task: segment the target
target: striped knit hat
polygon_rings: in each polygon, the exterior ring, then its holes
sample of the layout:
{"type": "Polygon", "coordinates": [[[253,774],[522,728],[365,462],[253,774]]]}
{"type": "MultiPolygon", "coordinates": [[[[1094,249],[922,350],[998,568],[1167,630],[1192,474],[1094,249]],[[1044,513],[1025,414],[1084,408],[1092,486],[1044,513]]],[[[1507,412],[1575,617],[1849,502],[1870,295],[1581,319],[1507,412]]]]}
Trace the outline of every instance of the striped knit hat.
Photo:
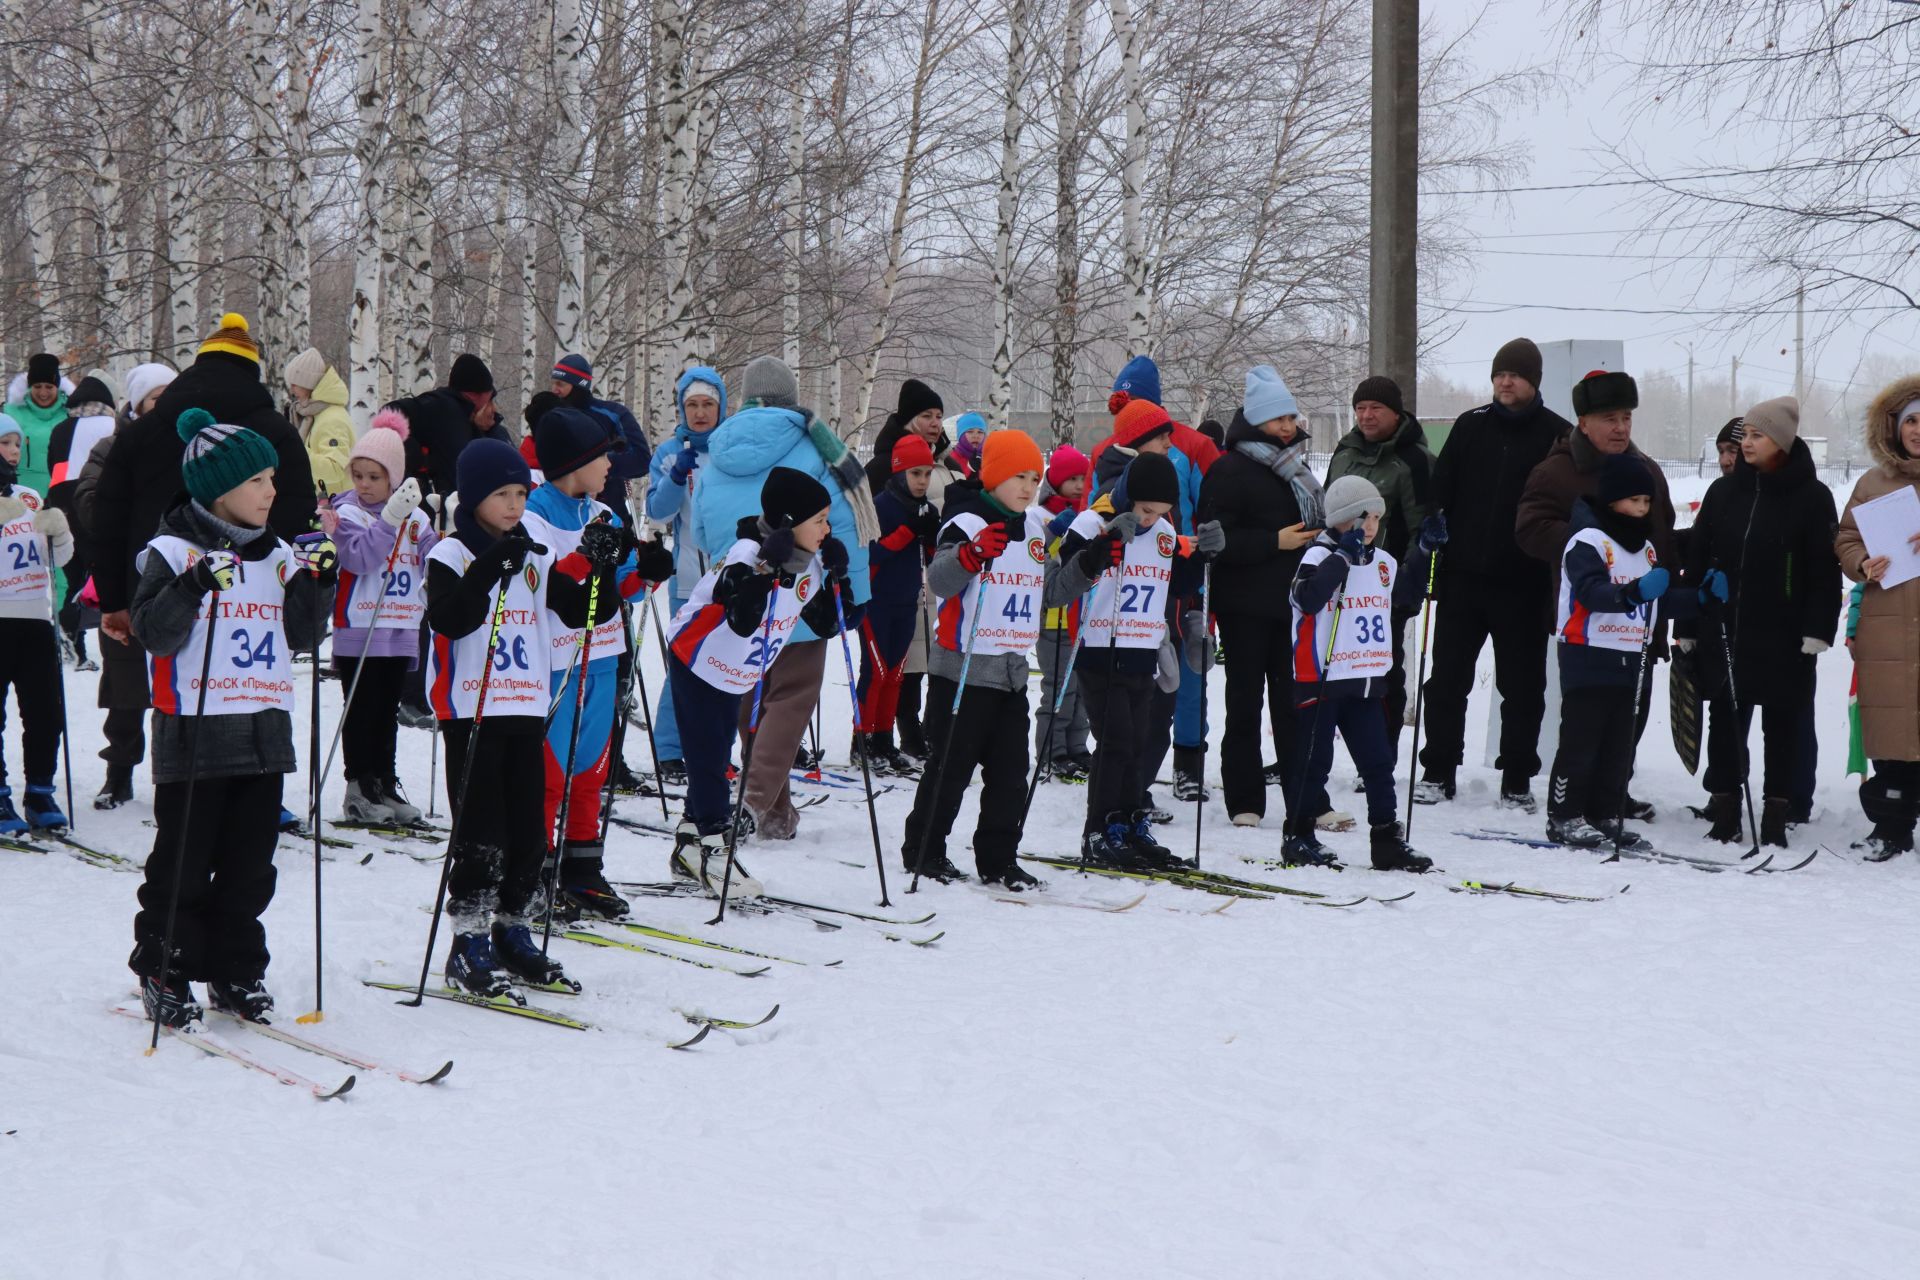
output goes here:
{"type": "Polygon", "coordinates": [[[181,461],[182,477],[189,494],[203,506],[209,506],[224,494],[236,488],[261,471],[277,469],[278,456],[273,446],[261,435],[244,427],[216,423],[212,413],[197,407],[181,411],[175,428],[186,445],[181,461]]]}
{"type": "Polygon", "coordinates": [[[198,354],[217,352],[243,357],[258,363],[260,359],[260,352],[257,344],[250,336],[247,320],[238,313],[225,313],[221,317],[218,329],[198,347],[198,354]]]}

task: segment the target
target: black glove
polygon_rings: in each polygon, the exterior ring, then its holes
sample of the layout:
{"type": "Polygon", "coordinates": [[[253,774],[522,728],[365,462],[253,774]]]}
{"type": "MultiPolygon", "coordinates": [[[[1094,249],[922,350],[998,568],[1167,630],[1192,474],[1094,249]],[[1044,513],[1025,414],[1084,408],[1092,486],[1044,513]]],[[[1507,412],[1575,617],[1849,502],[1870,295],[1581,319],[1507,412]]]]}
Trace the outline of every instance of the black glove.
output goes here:
{"type": "Polygon", "coordinates": [[[522,526],[517,525],[489,547],[476,559],[475,568],[484,568],[483,573],[488,580],[505,583],[523,571],[530,554],[536,549],[536,545],[522,526]]]}
{"type": "Polygon", "coordinates": [[[737,635],[746,636],[755,634],[764,618],[769,596],[777,581],[773,576],[755,572],[733,574],[729,580],[724,605],[729,626],[737,635]]]}
{"type": "Polygon", "coordinates": [[[846,546],[837,538],[830,535],[823,540],[818,552],[826,575],[829,579],[845,577],[849,562],[849,556],[846,546]]]}
{"type": "Polygon", "coordinates": [[[1368,547],[1364,530],[1357,524],[1338,537],[1338,552],[1351,563],[1357,565],[1363,563],[1367,557],[1368,547]]]}
{"type": "Polygon", "coordinates": [[[676,572],[672,554],[659,540],[655,539],[636,543],[637,566],[640,577],[651,582],[667,581],[676,572]]]}
{"type": "Polygon", "coordinates": [[[615,569],[624,557],[626,540],[621,535],[621,530],[603,518],[587,524],[583,530],[578,549],[596,571],[603,572],[615,569]]]}
{"type": "Polygon", "coordinates": [[[199,594],[204,595],[210,592],[230,590],[236,583],[238,558],[233,552],[225,550],[214,550],[202,555],[185,575],[199,594]]]}
{"type": "Polygon", "coordinates": [[[773,530],[761,543],[760,561],[779,570],[783,570],[786,563],[792,556],[795,549],[794,537],[791,528],[781,528],[773,530]]]}
{"type": "Polygon", "coordinates": [[[1118,568],[1124,560],[1125,544],[1110,531],[1091,539],[1075,558],[1081,571],[1089,579],[1097,578],[1110,569],[1118,568]]]}
{"type": "Polygon", "coordinates": [[[930,503],[923,503],[912,517],[917,539],[929,547],[935,544],[941,522],[939,511],[930,503]]]}

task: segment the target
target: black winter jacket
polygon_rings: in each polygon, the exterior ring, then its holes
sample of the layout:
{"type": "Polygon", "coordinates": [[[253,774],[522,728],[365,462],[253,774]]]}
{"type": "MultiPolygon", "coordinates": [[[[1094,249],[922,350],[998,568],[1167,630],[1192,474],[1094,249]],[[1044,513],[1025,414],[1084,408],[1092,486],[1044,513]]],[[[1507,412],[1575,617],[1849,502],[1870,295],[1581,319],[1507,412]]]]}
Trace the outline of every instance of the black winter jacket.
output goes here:
{"type": "Polygon", "coordinates": [[[1549,580],[1548,567],[1529,558],[1517,545],[1514,535],[1517,508],[1531,472],[1572,426],[1536,397],[1530,406],[1516,412],[1492,403],[1465,412],[1456,421],[1435,462],[1433,478],[1433,506],[1447,514],[1450,537],[1441,559],[1441,570],[1501,577],[1545,591],[1549,580]]]}
{"type": "Polygon", "coordinates": [[[159,528],[162,515],[185,498],[179,463],[186,447],[176,431],[178,415],[192,406],[207,410],[218,423],[247,427],[265,437],[279,456],[275,476],[276,497],[269,516],[269,527],[284,541],[310,531],[317,501],[308,456],[298,433],[275,408],[254,361],[222,352],[203,353],[165,389],[152,411],[119,427],[95,487],[93,523],[94,578],[102,612],[128,609],[134,591],[133,560],[159,528]]]}
{"type": "Polygon", "coordinates": [[[1212,598],[1214,611],[1278,619],[1290,618],[1289,591],[1305,548],[1282,552],[1276,539],[1279,531],[1302,522],[1301,512],[1291,486],[1268,467],[1234,448],[1241,441],[1266,439],[1237,411],[1226,434],[1227,449],[1207,472],[1201,487],[1196,522],[1220,521],[1226,545],[1212,565],[1212,598]]]}
{"type": "MultiPolygon", "coordinates": [[[[1733,638],[1736,675],[1743,698],[1765,690],[1771,677],[1800,659],[1803,638],[1833,643],[1844,589],[1833,545],[1838,518],[1832,493],[1819,478],[1807,443],[1797,440],[1779,469],[1762,473],[1741,459],[1732,473],[1713,482],[1707,491],[1687,541],[1688,580],[1698,582],[1709,569],[1719,569],[1729,577],[1729,600],[1722,615],[1733,638]]],[[[1725,657],[1718,644],[1719,627],[1709,618],[1694,626],[1677,628],[1677,634],[1704,637],[1709,648],[1695,663],[1708,689],[1724,685],[1725,657]]]]}
{"type": "Polygon", "coordinates": [[[401,412],[408,420],[409,432],[405,450],[407,475],[419,478],[424,492],[449,497],[457,492],[456,460],[466,445],[480,438],[493,438],[512,444],[512,437],[503,422],[497,418],[492,428],[482,432],[471,423],[472,406],[461,394],[443,386],[417,396],[395,400],[388,406],[401,412]]]}

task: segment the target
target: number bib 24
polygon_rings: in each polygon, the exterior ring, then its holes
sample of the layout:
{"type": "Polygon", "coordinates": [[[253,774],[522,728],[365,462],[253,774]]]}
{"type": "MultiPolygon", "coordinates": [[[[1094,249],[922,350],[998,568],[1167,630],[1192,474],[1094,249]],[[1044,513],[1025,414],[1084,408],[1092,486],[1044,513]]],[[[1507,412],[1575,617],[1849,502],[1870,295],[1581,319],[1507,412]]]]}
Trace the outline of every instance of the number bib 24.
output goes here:
{"type": "MultiPolygon", "coordinates": [[[[1386,677],[1393,664],[1391,606],[1399,565],[1389,553],[1376,549],[1367,563],[1349,566],[1341,595],[1309,619],[1295,605],[1292,610],[1295,640],[1295,679],[1301,682],[1335,681],[1386,677]],[[1329,631],[1333,621],[1335,603],[1339,603],[1339,626],[1332,643],[1331,660],[1327,662],[1329,631]]],[[[1304,577],[1336,551],[1322,544],[1314,544],[1303,555],[1299,575],[1304,577]]]]}
{"type": "Polygon", "coordinates": [[[16,484],[11,494],[28,508],[22,515],[0,527],[0,602],[38,602],[42,616],[50,618],[50,555],[47,541],[38,530],[33,516],[44,505],[39,493],[16,484]]]}
{"type": "MultiPolygon", "coordinates": [[[[340,572],[333,617],[334,629],[352,628],[364,630],[372,628],[417,631],[426,618],[425,560],[419,549],[423,534],[431,528],[426,516],[416,509],[399,532],[400,546],[390,573],[357,575],[343,568],[340,572]]],[[[341,522],[388,528],[380,518],[350,503],[338,508],[341,522]]]]}
{"type": "MultiPolygon", "coordinates": [[[[1023,537],[1011,540],[1001,555],[959,593],[940,602],[936,631],[938,644],[952,652],[964,652],[970,641],[976,654],[1027,653],[1039,638],[1047,554],[1046,522],[1043,510],[1036,505],[1026,510],[1023,537]],[[977,623],[972,614],[978,597],[980,613],[977,623]]],[[[964,511],[948,521],[945,527],[956,528],[971,540],[988,523],[983,517],[964,511]]]]}
{"type": "MultiPolygon", "coordinates": [[[[1082,611],[1083,643],[1090,651],[1112,646],[1129,649],[1158,649],[1167,634],[1166,613],[1178,540],[1174,527],[1164,519],[1138,532],[1125,549],[1123,560],[1117,572],[1110,568],[1096,580],[1087,607],[1082,611]]],[[[1080,512],[1069,530],[1090,540],[1101,535],[1105,522],[1099,512],[1080,512]]]]}
{"type": "MultiPolygon", "coordinates": [[[[191,716],[202,710],[200,680],[203,660],[208,671],[203,711],[206,715],[248,714],[272,708],[293,712],[295,690],[283,622],[286,584],[295,571],[290,550],[279,543],[264,559],[238,562],[234,586],[219,593],[217,618],[207,617],[213,594],[205,596],[185,645],[173,655],[150,655],[151,701],[155,710],[172,715],[191,716]]],[[[135,561],[143,571],[147,556],[160,555],[177,575],[190,569],[207,553],[203,548],[170,534],[154,538],[135,561]]]]}
{"type": "Polygon", "coordinates": [[[762,625],[749,636],[738,635],[726,622],[724,606],[713,602],[713,590],[720,571],[731,564],[753,565],[758,561],[759,543],[743,538],[735,543],[721,563],[701,578],[691,596],[673,618],[669,642],[674,653],[692,673],[710,685],[727,693],[749,693],[792,635],[803,607],[825,579],[817,554],[789,586],[772,591],[762,625]]]}
{"type": "MultiPolygon", "coordinates": [[[[550,553],[530,555],[522,571],[506,584],[504,615],[489,671],[487,653],[493,618],[491,608],[499,596],[489,592],[490,610],[482,624],[464,636],[453,638],[433,633],[427,677],[430,704],[439,720],[474,718],[483,686],[486,692],[485,716],[546,716],[551,695],[551,671],[547,660],[551,616],[545,606],[545,588],[555,560],[550,553]]],[[[426,558],[464,574],[475,556],[457,537],[440,540],[426,558]]]]}

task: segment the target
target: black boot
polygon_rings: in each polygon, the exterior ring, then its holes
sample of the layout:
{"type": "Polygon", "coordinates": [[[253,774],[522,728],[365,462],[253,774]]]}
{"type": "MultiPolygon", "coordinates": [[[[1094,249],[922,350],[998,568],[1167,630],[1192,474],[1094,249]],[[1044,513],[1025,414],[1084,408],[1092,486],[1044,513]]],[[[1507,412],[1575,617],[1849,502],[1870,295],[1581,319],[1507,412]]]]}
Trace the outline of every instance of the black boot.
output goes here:
{"type": "Polygon", "coordinates": [[[163,983],[161,979],[142,975],[140,982],[142,1005],[147,1017],[158,1020],[161,1025],[172,1028],[183,1028],[201,1020],[203,1015],[202,1008],[194,998],[189,982],[178,979],[163,983]]]}
{"type": "Polygon", "coordinates": [[[1173,792],[1176,799],[1182,802],[1204,801],[1210,797],[1205,785],[1203,773],[1205,754],[1202,748],[1176,746],[1173,750],[1174,764],[1173,792]]]}
{"type": "Polygon", "coordinates": [[[273,998],[265,987],[263,979],[254,978],[234,981],[211,981],[206,984],[209,1003],[213,1008],[250,1022],[265,1023],[274,1006],[273,998]]]}
{"type": "Polygon", "coordinates": [[[1188,862],[1179,858],[1168,848],[1157,841],[1152,830],[1153,823],[1150,810],[1135,810],[1131,816],[1131,830],[1127,842],[1137,858],[1154,869],[1163,870],[1175,870],[1191,866],[1188,862]]]}
{"type": "Polygon", "coordinates": [[[1766,797],[1763,802],[1761,817],[1761,842],[1764,846],[1787,848],[1787,813],[1790,802],[1783,798],[1766,797]]]}
{"type": "Polygon", "coordinates": [[[1901,826],[1897,824],[1883,821],[1876,824],[1869,836],[1851,846],[1854,850],[1862,853],[1864,861],[1872,863],[1886,862],[1904,853],[1913,851],[1913,829],[1911,825],[1901,826]]]}
{"type": "Polygon", "coordinates": [[[578,844],[569,842],[565,847],[561,865],[561,894],[565,904],[577,914],[613,920],[625,917],[631,908],[629,902],[616,893],[604,875],[604,847],[597,844],[578,844]]]}
{"type": "Polygon", "coordinates": [[[1338,869],[1340,865],[1334,854],[1318,842],[1314,820],[1309,818],[1296,823],[1288,822],[1289,834],[1282,845],[1282,863],[1286,867],[1309,866],[1326,867],[1338,869]]]}
{"type": "Polygon", "coordinates": [[[559,963],[541,952],[539,945],[533,938],[530,927],[523,923],[508,925],[496,921],[492,927],[493,950],[499,967],[529,983],[540,986],[563,986],[579,992],[580,984],[567,976],[559,963]]]}
{"type": "Polygon", "coordinates": [[[1707,834],[1709,839],[1723,843],[1739,843],[1744,835],[1739,792],[1711,793],[1703,812],[1712,825],[1707,834]]]}
{"type": "Polygon", "coordinates": [[[1370,827],[1370,852],[1372,867],[1377,870],[1393,870],[1423,873],[1432,870],[1432,860],[1417,853],[1403,838],[1401,825],[1396,821],[1370,827]]]}
{"type": "Polygon", "coordinates": [[[93,801],[93,807],[97,810],[110,810],[133,800],[132,770],[130,766],[109,765],[105,782],[93,801]]]}

